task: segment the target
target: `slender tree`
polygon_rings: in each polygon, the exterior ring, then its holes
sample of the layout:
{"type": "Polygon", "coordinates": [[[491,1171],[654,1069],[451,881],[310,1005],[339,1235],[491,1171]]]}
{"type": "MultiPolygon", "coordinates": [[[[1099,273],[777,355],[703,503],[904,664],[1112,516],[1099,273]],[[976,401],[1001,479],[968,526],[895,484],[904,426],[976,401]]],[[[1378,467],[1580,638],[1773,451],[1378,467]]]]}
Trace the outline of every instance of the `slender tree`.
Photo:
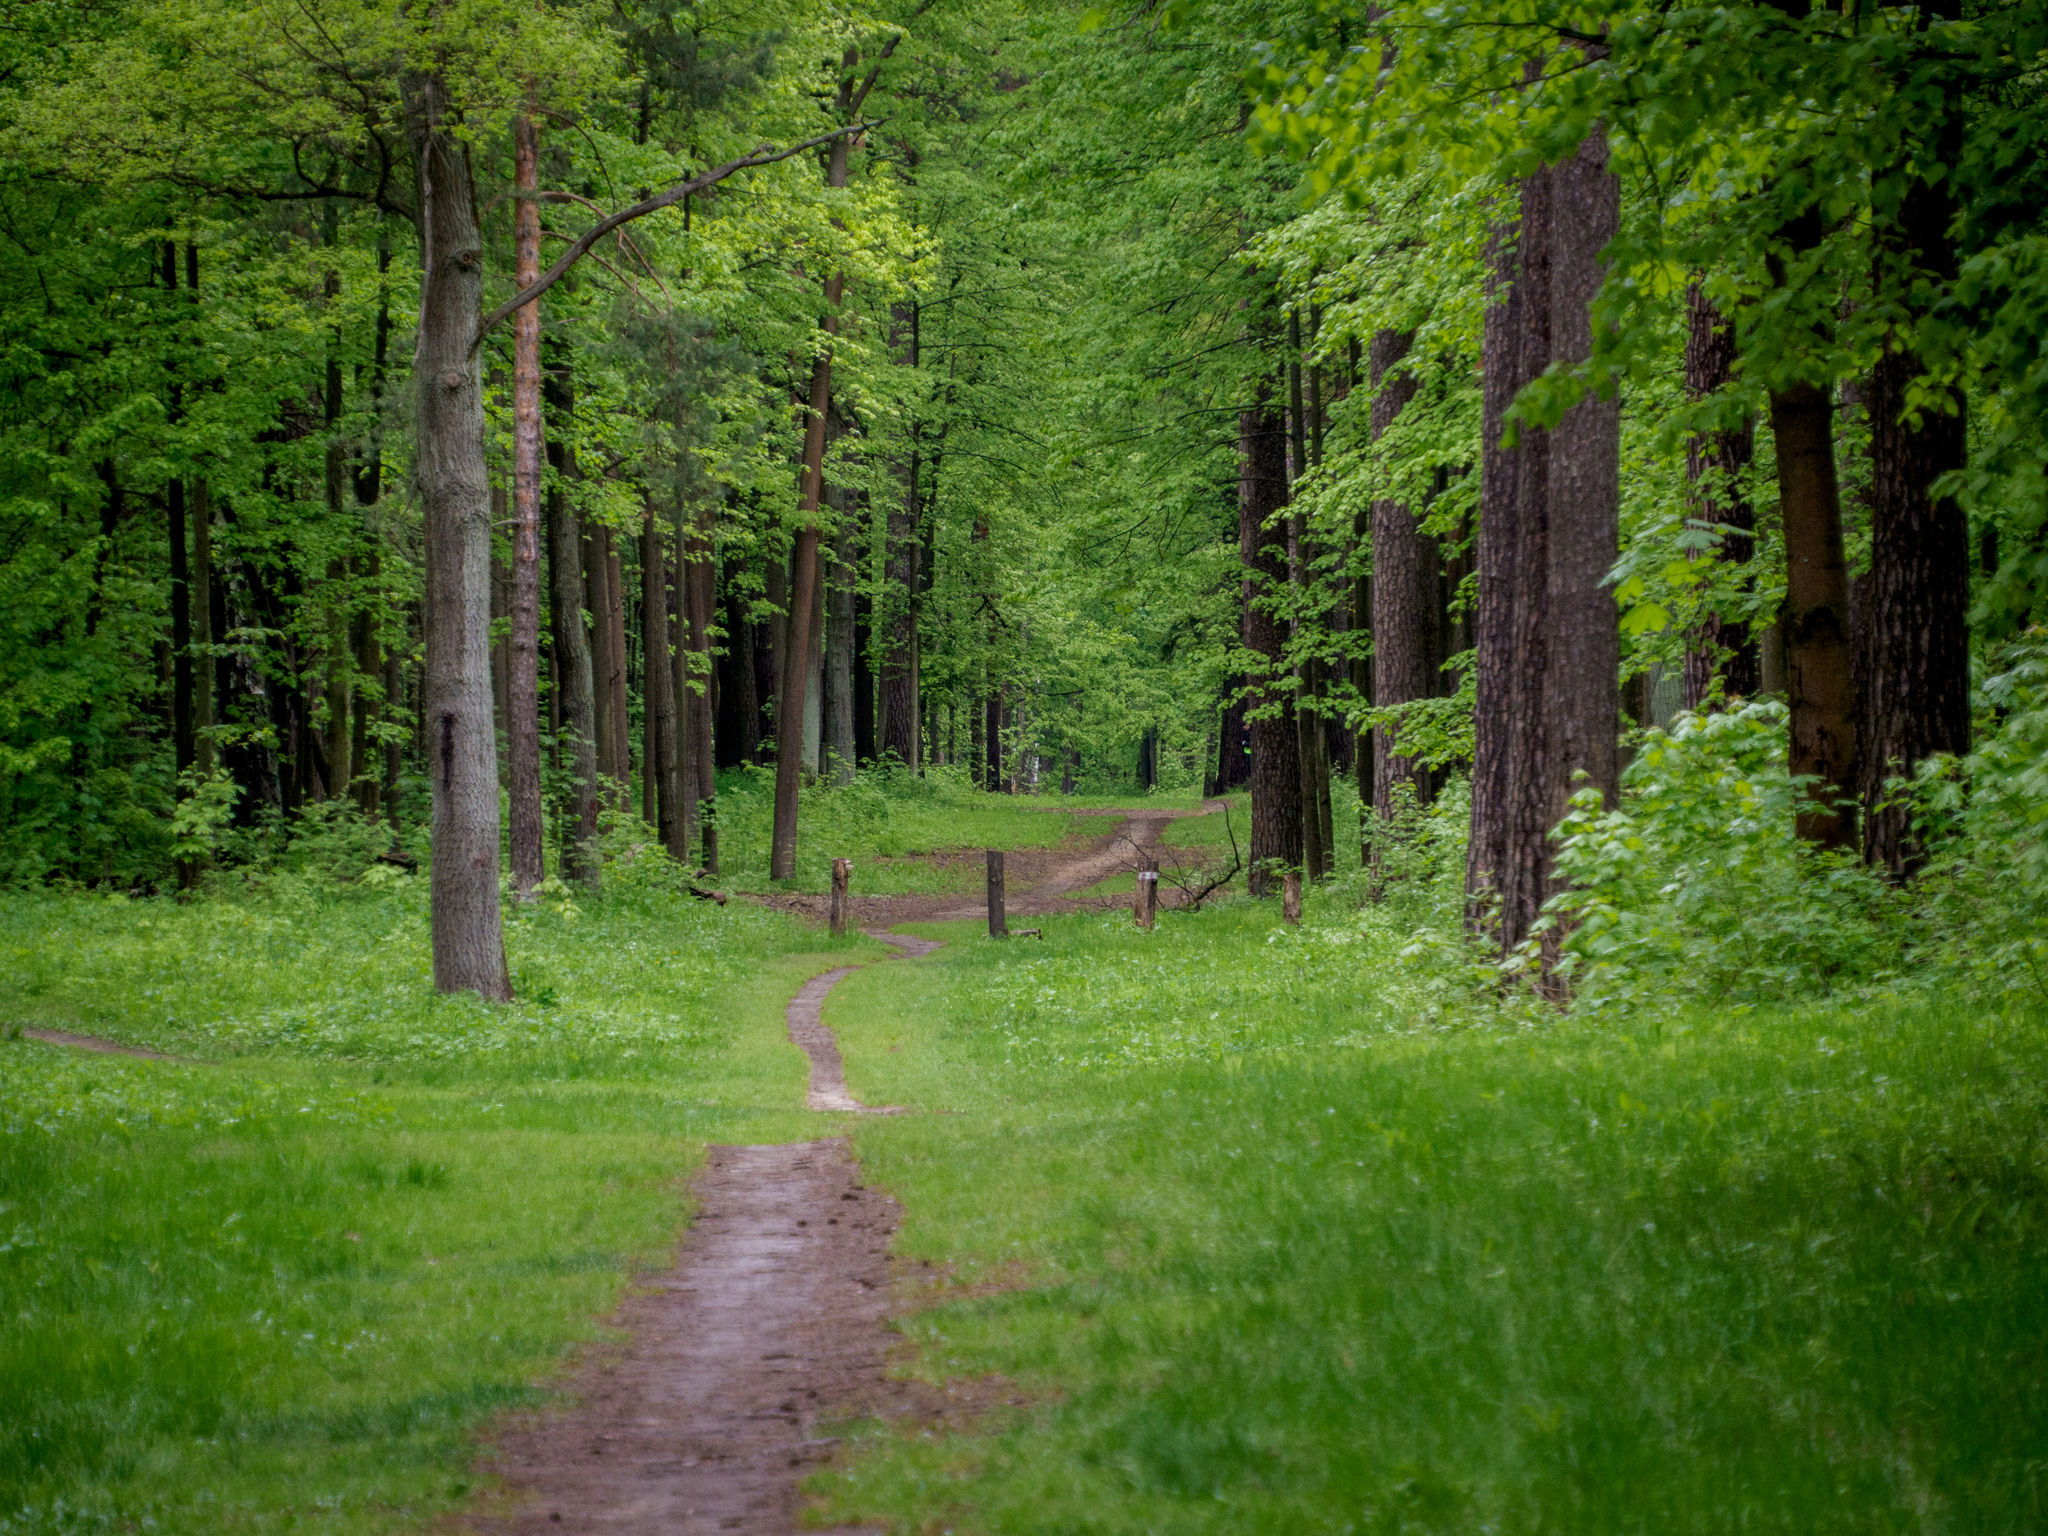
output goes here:
{"type": "MultiPolygon", "coordinates": [[[[523,896],[543,879],[543,812],[540,771],[539,666],[540,564],[539,557],[543,444],[539,303],[537,298],[513,311],[514,371],[513,539],[509,648],[507,734],[510,852],[515,890],[523,896]]],[[[532,116],[520,113],[513,122],[515,286],[522,291],[534,286],[539,276],[538,133],[532,116]]]]}
{"type": "Polygon", "coordinates": [[[1287,429],[1271,378],[1262,376],[1255,385],[1252,403],[1239,412],[1238,451],[1239,484],[1238,511],[1239,556],[1243,572],[1243,641],[1256,669],[1245,694],[1250,721],[1252,818],[1249,887],[1253,895],[1268,895],[1279,872],[1301,869],[1304,853],[1299,737],[1294,724],[1289,691],[1278,677],[1284,664],[1285,628],[1275,611],[1287,583],[1285,530],[1269,527],[1287,508],[1287,429]]]}

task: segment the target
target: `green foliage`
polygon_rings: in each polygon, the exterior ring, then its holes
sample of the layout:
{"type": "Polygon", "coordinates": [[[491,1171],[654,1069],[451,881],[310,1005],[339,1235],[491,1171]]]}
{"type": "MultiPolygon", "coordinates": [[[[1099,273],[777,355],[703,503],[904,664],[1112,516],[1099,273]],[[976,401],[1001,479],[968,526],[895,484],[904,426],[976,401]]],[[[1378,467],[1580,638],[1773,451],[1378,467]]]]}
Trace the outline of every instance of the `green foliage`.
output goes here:
{"type": "Polygon", "coordinates": [[[1680,716],[1669,732],[1648,730],[1623,775],[1623,804],[1609,812],[1587,791],[1558,830],[1557,870],[1573,887],[1549,903],[1550,926],[1563,925],[1575,1004],[1581,1009],[1656,1012],[1677,1004],[1779,1004],[1895,985],[1903,980],[1903,907],[1897,896],[1848,854],[1818,852],[1791,836],[1792,819],[1806,792],[1785,768],[1785,706],[1767,701],[1720,714],[1680,716]]]}

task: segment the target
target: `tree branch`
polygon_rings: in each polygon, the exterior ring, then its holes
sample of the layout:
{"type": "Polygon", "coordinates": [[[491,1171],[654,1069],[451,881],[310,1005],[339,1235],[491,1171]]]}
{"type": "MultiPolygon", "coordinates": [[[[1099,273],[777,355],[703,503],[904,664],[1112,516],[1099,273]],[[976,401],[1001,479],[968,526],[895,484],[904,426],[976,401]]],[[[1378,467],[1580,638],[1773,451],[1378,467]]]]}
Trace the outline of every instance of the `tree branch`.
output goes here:
{"type": "Polygon", "coordinates": [[[604,218],[577,239],[561,257],[531,285],[487,314],[481,323],[471,351],[475,352],[490,331],[514,312],[538,299],[563,276],[604,236],[625,223],[674,205],[742,170],[772,164],[849,135],[863,132],[875,125],[861,121],[780,150],[766,146],[604,218]]]}

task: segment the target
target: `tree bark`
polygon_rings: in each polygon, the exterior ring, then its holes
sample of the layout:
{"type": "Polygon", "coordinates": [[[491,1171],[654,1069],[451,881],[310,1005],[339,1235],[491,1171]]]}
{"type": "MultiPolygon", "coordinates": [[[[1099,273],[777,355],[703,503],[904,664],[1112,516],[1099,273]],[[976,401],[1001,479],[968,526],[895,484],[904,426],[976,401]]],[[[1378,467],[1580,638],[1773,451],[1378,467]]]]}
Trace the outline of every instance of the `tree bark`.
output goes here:
{"type": "Polygon", "coordinates": [[[717,765],[731,768],[758,759],[761,711],[758,689],[759,668],[756,650],[756,627],[747,617],[747,601],[735,585],[735,572],[727,571],[725,606],[726,649],[718,701],[717,765]]]}
{"type": "Polygon", "coordinates": [[[641,633],[643,652],[643,811],[652,810],[650,821],[662,846],[681,862],[687,861],[677,773],[677,736],[673,697],[674,662],[670,652],[665,552],[662,547],[661,522],[650,508],[646,511],[641,540],[641,633]]]}
{"type": "Polygon", "coordinates": [[[856,578],[856,534],[850,518],[842,516],[826,596],[826,643],[824,752],[831,783],[847,785],[853,781],[856,762],[854,679],[854,582],[856,578]]]}
{"type": "Polygon", "coordinates": [[[598,543],[604,581],[604,657],[608,669],[602,681],[606,695],[604,714],[612,730],[612,800],[624,812],[633,789],[633,707],[627,681],[627,594],[624,569],[618,556],[618,534],[605,526],[599,526],[598,543]]]}
{"type": "MultiPolygon", "coordinates": [[[[1375,706],[1398,706],[1434,696],[1442,662],[1436,650],[1438,557],[1436,541],[1422,533],[1406,501],[1382,497],[1371,506],[1373,681],[1375,706]]],[[[1374,441],[1381,439],[1413,397],[1417,386],[1411,371],[1394,372],[1412,347],[1413,333],[1384,330],[1374,335],[1368,355],[1369,383],[1374,393],[1370,409],[1370,428],[1374,441]]],[[[1383,822],[1393,818],[1399,787],[1407,786],[1417,806],[1429,803],[1432,787],[1430,772],[1419,760],[1396,751],[1398,732],[1382,726],[1374,729],[1372,803],[1376,818],[1383,822]]]]}
{"type": "Polygon", "coordinates": [[[601,859],[595,846],[601,806],[592,657],[584,614],[587,589],[583,566],[584,542],[579,520],[566,488],[575,476],[575,453],[570,433],[574,412],[574,393],[566,357],[544,379],[548,411],[557,428],[546,444],[556,482],[546,495],[551,585],[552,645],[563,726],[569,738],[573,765],[572,816],[559,856],[562,878],[595,887],[601,878],[601,859]]]}
{"type": "MultiPolygon", "coordinates": [[[[513,557],[509,643],[507,735],[510,854],[515,890],[524,896],[543,880],[543,812],[540,767],[538,669],[540,596],[539,535],[543,445],[539,300],[514,311],[514,376],[513,557]]],[[[532,118],[522,115],[514,120],[515,178],[514,236],[516,288],[523,290],[539,277],[538,136],[532,118]]]]}
{"type": "Polygon", "coordinates": [[[1473,804],[1467,866],[1468,920],[1475,930],[1489,933],[1503,954],[1521,943],[1534,919],[1544,882],[1544,773],[1542,685],[1547,599],[1548,535],[1546,433],[1523,431],[1512,448],[1502,444],[1506,411],[1523,385],[1546,365],[1549,353],[1549,257],[1550,171],[1542,168],[1520,181],[1517,218],[1497,217],[1489,235],[1489,298],[1483,338],[1482,479],[1475,642],[1476,684],[1473,804]]]}
{"type": "Polygon", "coordinates": [[[1287,581],[1284,530],[1268,529],[1267,522],[1287,507],[1286,432],[1270,378],[1260,378],[1251,405],[1239,414],[1239,538],[1243,583],[1244,644],[1264,673],[1250,678],[1246,702],[1250,714],[1252,819],[1249,888],[1254,896],[1269,895],[1282,871],[1299,870],[1304,855],[1299,742],[1286,691],[1273,683],[1282,663],[1285,630],[1271,608],[1287,581]]]}
{"type": "MultiPolygon", "coordinates": [[[[1719,557],[1746,568],[1753,554],[1754,511],[1737,480],[1753,461],[1754,426],[1746,422],[1741,428],[1693,436],[1686,445],[1693,518],[1740,531],[1723,535],[1719,557]]],[[[1746,622],[1708,612],[1688,640],[1684,664],[1683,695],[1686,709],[1699,710],[1719,675],[1727,698],[1748,698],[1759,692],[1758,648],[1746,622]]],[[[1733,380],[1737,350],[1732,327],[1695,282],[1688,294],[1689,327],[1686,354],[1686,384],[1689,395],[1698,400],[1727,387],[1733,380]]]]}
{"type": "Polygon", "coordinates": [[[171,564],[171,590],[174,763],[180,775],[193,766],[195,759],[194,684],[192,658],[192,587],[187,548],[188,536],[184,481],[173,477],[166,486],[171,564]]]}
{"type": "MultiPolygon", "coordinates": [[[[1908,805],[1894,802],[1887,781],[1911,776],[1919,762],[1936,753],[1967,753],[1971,736],[1968,612],[1971,555],[1966,514],[1954,498],[1931,495],[1933,481],[1966,465],[1965,398],[1955,385],[1941,387],[1913,412],[1908,392],[1925,369],[1908,328],[1927,313],[1921,292],[1943,293],[1955,280],[1958,263],[1948,233],[1955,212],[1949,181],[1913,180],[1895,220],[1880,228],[1880,284],[1912,294],[1906,321],[1872,371],[1869,389],[1872,544],[1860,672],[1864,859],[1900,879],[1918,870],[1927,856],[1913,830],[1908,805]]],[[[1940,132],[1939,162],[1953,166],[1960,128],[1952,114],[1940,132]]],[[[1941,10],[1952,20],[1957,10],[1952,3],[1941,10]]]]}
{"type": "MultiPolygon", "coordinates": [[[[1542,830],[1545,840],[1565,817],[1571,795],[1583,788],[1597,789],[1609,809],[1617,804],[1620,730],[1618,610],[1607,578],[1618,556],[1620,407],[1618,392],[1603,397],[1590,395],[1571,408],[1548,435],[1548,607],[1550,631],[1543,679],[1549,801],[1542,830]]],[[[1603,281],[1602,253],[1619,229],[1620,181],[1609,169],[1605,131],[1596,128],[1551,174],[1553,202],[1551,229],[1551,361],[1580,365],[1592,356],[1592,306],[1603,281]]],[[[1546,892],[1561,888],[1552,874],[1546,892]]]]}
{"type": "Polygon", "coordinates": [[[216,636],[212,621],[214,578],[211,544],[212,513],[209,482],[203,477],[191,481],[192,555],[188,576],[196,600],[192,603],[191,650],[196,675],[193,709],[194,763],[204,775],[213,773],[217,758],[213,729],[216,722],[214,702],[218,667],[211,650],[216,636]]]}
{"type": "Polygon", "coordinates": [[[419,223],[422,275],[416,388],[416,475],[431,556],[427,594],[425,708],[432,798],[431,935],[436,986],[443,991],[473,990],[490,1000],[508,1000],[511,992],[503,942],[498,893],[499,819],[488,652],[490,504],[485,468],[481,379],[475,355],[482,295],[481,244],[466,149],[449,129],[450,103],[440,78],[424,75],[407,83],[408,126],[419,168],[419,223]]]}

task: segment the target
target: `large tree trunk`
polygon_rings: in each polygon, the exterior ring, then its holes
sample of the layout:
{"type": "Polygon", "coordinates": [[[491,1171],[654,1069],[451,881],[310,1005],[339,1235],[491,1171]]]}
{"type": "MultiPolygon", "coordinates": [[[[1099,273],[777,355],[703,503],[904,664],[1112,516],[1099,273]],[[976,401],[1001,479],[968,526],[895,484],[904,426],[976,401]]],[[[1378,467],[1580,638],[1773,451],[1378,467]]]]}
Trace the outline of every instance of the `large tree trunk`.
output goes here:
{"type": "MultiPolygon", "coordinates": [[[[1753,427],[1747,422],[1739,429],[1695,435],[1686,444],[1692,518],[1741,531],[1723,535],[1721,558],[1746,567],[1753,553],[1754,512],[1737,479],[1753,459],[1753,427]]],[[[1684,663],[1683,694],[1686,709],[1698,709],[1708,696],[1717,674],[1728,698],[1747,698],[1759,691],[1759,650],[1746,622],[1708,612],[1689,638],[1684,663]]],[[[1733,379],[1737,351],[1732,327],[1695,282],[1688,294],[1689,330],[1686,351],[1686,386],[1693,399],[1703,398],[1725,388],[1733,379]]]]}
{"type": "MultiPolygon", "coordinates": [[[[1548,802],[1542,833],[1547,838],[1568,813],[1570,797],[1583,788],[1597,789],[1610,810],[1618,799],[1620,707],[1618,610],[1607,578],[1618,556],[1620,409],[1618,394],[1583,398],[1548,435],[1548,612],[1550,629],[1544,683],[1548,802]]],[[[1575,153],[1552,170],[1551,271],[1552,294],[1551,361],[1578,365],[1594,350],[1591,308],[1603,281],[1602,252],[1619,229],[1619,179],[1609,171],[1605,132],[1596,129],[1575,153]]],[[[1553,874],[1547,889],[1559,889],[1553,874]]]]}
{"type": "Polygon", "coordinates": [[[1518,221],[1497,220],[1489,236],[1489,300],[1483,337],[1482,508],[1479,544],[1473,809],[1466,872],[1472,925],[1489,932],[1503,954],[1523,941],[1540,905],[1547,864],[1544,847],[1543,669],[1548,584],[1547,433],[1523,431],[1514,447],[1502,446],[1505,411],[1522,387],[1548,363],[1550,326],[1549,263],[1550,172],[1543,168],[1520,182],[1518,221]]]}
{"type": "MultiPolygon", "coordinates": [[[[1902,879],[1925,861],[1906,803],[1897,803],[1886,787],[1892,777],[1909,777],[1929,755],[1967,752],[1971,733],[1968,609],[1970,550],[1966,515],[1954,498],[1930,495],[1934,480],[1966,464],[1965,402],[1961,389],[1946,385],[1911,411],[1908,393],[1925,368],[1908,334],[1897,336],[1871,372],[1869,392],[1872,551],[1863,615],[1866,646],[1861,659],[1863,848],[1864,860],[1902,879]]],[[[1956,257],[1948,233],[1955,209],[1947,179],[1935,185],[1917,178],[1908,188],[1895,223],[1880,230],[1881,274],[1896,290],[1944,292],[1956,277],[1956,257]]],[[[1938,161],[1952,166],[1959,127],[1951,117],[1938,161]]],[[[1909,311],[1909,323],[1925,315],[1924,301],[1909,311]]]]}
{"type": "Polygon", "coordinates": [[[579,520],[566,488],[575,475],[575,457],[570,432],[574,409],[573,386],[565,358],[544,380],[549,412],[558,427],[546,446],[557,481],[547,494],[553,654],[563,727],[572,742],[573,818],[564,833],[560,861],[563,878],[596,886],[601,874],[601,858],[595,846],[601,809],[592,658],[584,615],[587,590],[583,564],[584,542],[579,520]]]}
{"type": "Polygon", "coordinates": [[[489,495],[485,469],[481,380],[476,354],[482,290],[481,244],[466,148],[445,125],[453,116],[442,82],[430,76],[413,80],[406,94],[409,124],[420,171],[421,308],[416,379],[416,474],[430,555],[426,627],[426,756],[432,788],[431,935],[436,986],[443,991],[474,990],[489,1000],[511,997],[499,907],[499,822],[489,657],[489,495]]]}
{"type": "MultiPolygon", "coordinates": [[[[538,670],[540,593],[539,536],[543,444],[542,440],[539,302],[535,300],[514,312],[514,379],[513,559],[509,646],[507,735],[510,853],[515,890],[524,895],[543,879],[543,812],[540,769],[538,670]]],[[[514,121],[515,177],[514,237],[516,289],[525,289],[539,278],[539,237],[536,131],[532,118],[521,116],[514,121]]]]}
{"type": "Polygon", "coordinates": [[[1244,644],[1266,675],[1251,678],[1246,700],[1250,714],[1252,815],[1249,890],[1262,897],[1278,886],[1280,873],[1301,869],[1304,854],[1299,740],[1285,688],[1274,686],[1284,650],[1284,627],[1271,609],[1287,582],[1285,529],[1269,529],[1266,522],[1287,507],[1286,430],[1269,379],[1260,379],[1252,405],[1239,414],[1239,538],[1243,585],[1244,644]]]}
{"type": "MultiPolygon", "coordinates": [[[[1371,505],[1373,680],[1375,706],[1398,706],[1436,695],[1441,660],[1437,649],[1439,557],[1435,540],[1421,533],[1418,520],[1404,500],[1383,497],[1371,505]]],[[[1383,330],[1374,335],[1368,355],[1369,381],[1374,393],[1370,409],[1370,429],[1375,442],[1392,426],[1415,393],[1416,383],[1411,371],[1393,372],[1409,353],[1414,333],[1383,330]]],[[[1407,786],[1415,804],[1428,804],[1432,786],[1429,770],[1418,759],[1397,752],[1397,733],[1382,726],[1374,730],[1372,804],[1377,820],[1392,819],[1400,786],[1407,786]]]]}

